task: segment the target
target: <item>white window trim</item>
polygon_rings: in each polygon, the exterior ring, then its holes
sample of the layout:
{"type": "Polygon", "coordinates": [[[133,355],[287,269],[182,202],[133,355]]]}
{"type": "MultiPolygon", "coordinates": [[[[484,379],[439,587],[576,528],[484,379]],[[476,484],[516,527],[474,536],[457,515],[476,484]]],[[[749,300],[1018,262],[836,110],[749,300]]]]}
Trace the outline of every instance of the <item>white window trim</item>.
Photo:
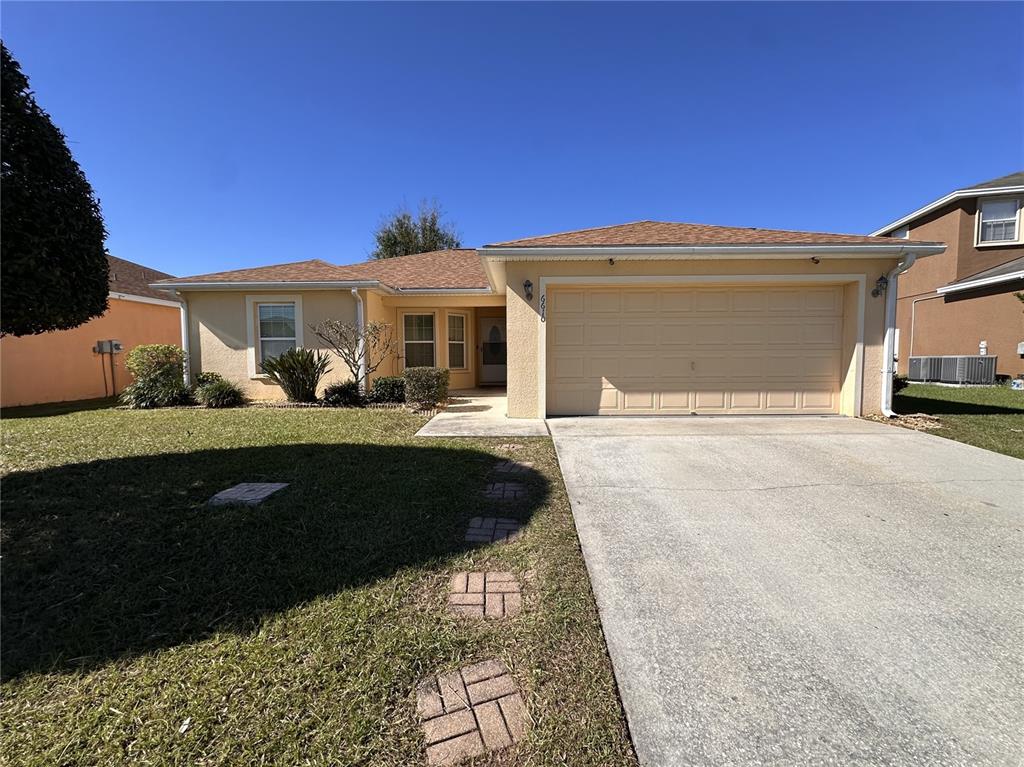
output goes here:
{"type": "MultiPolygon", "coordinates": [[[[433,366],[437,366],[438,322],[438,313],[435,311],[405,311],[400,313],[401,333],[401,367],[403,371],[406,367],[406,353],[405,320],[406,316],[431,316],[433,319],[433,340],[429,342],[425,341],[410,341],[409,343],[431,344],[433,348],[433,366]]],[[[446,328],[446,339],[447,337],[447,326],[446,328]]]]}
{"type": "Polygon", "coordinates": [[[979,199],[975,216],[975,247],[981,248],[996,247],[1003,247],[1024,244],[1022,236],[1022,210],[1024,210],[1024,198],[1011,196],[1009,197],[995,197],[979,199]],[[1016,221],[1015,225],[1016,233],[1015,240],[981,241],[982,223],[982,210],[985,203],[1014,201],[1016,205],[1016,221]]]}
{"type": "Polygon", "coordinates": [[[889,236],[895,239],[909,239],[910,235],[910,229],[909,225],[904,225],[892,231],[889,236]]]}
{"type": "Polygon", "coordinates": [[[448,312],[446,316],[446,352],[448,359],[449,369],[453,371],[464,372],[469,371],[469,318],[467,314],[462,312],[448,312]],[[463,321],[463,341],[451,341],[450,334],[449,318],[454,316],[461,317],[463,321]],[[450,347],[453,343],[457,344],[461,343],[463,347],[463,366],[456,368],[451,366],[450,351],[450,347]]]}
{"type": "Polygon", "coordinates": [[[293,304],[295,308],[296,342],[297,348],[304,348],[304,331],[302,301],[302,296],[297,294],[285,295],[257,295],[245,295],[245,304],[247,319],[247,366],[249,379],[268,379],[267,374],[258,372],[257,363],[257,349],[259,341],[259,336],[256,324],[256,306],[260,304],[293,304]]]}

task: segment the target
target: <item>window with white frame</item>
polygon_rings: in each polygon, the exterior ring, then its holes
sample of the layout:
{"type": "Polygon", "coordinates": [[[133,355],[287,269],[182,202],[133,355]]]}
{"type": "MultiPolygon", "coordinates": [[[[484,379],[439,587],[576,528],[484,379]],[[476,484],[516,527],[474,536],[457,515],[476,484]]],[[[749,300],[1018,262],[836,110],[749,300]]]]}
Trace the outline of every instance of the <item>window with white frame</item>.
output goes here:
{"type": "Polygon", "coordinates": [[[406,314],[403,319],[404,341],[404,367],[435,366],[435,349],[434,314],[406,314]]]}
{"type": "Polygon", "coordinates": [[[448,368],[458,370],[467,368],[466,341],[466,316],[461,314],[448,314],[448,368]]]}
{"type": "Polygon", "coordinates": [[[979,214],[978,243],[989,243],[1016,242],[1019,238],[1019,217],[1020,199],[991,199],[981,201],[979,214]]]}
{"type": "Polygon", "coordinates": [[[257,325],[258,341],[257,346],[260,365],[265,360],[275,357],[286,351],[297,347],[296,318],[295,303],[258,303],[257,308],[257,325]]]}
{"type": "Polygon", "coordinates": [[[894,238],[905,239],[909,239],[909,226],[906,225],[894,230],[890,233],[890,237],[894,238]]]}

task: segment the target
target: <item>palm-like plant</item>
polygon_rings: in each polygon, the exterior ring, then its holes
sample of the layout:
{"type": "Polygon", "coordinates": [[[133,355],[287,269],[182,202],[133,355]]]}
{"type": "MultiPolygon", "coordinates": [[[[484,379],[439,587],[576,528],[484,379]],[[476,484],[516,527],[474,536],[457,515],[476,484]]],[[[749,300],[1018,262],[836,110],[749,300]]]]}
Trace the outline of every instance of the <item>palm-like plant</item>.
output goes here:
{"type": "Polygon", "coordinates": [[[323,376],[330,372],[329,355],[318,351],[297,348],[287,350],[276,357],[265,359],[262,364],[262,369],[273,382],[281,386],[288,400],[295,402],[315,402],[318,385],[323,376]]]}

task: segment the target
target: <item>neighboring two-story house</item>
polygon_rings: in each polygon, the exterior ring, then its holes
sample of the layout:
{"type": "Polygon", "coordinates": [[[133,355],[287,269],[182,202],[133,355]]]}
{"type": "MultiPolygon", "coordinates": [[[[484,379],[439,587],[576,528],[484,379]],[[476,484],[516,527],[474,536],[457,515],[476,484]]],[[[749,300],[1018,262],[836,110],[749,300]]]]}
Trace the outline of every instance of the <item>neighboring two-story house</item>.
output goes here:
{"type": "Polygon", "coordinates": [[[1024,373],[1024,304],[1013,294],[1024,291],[1024,172],[1018,172],[953,192],[871,233],[877,236],[946,242],[946,253],[918,261],[899,278],[897,310],[898,372],[907,375],[910,356],[969,355],[984,353],[998,357],[996,371],[999,376],[1016,377],[1024,373]]]}

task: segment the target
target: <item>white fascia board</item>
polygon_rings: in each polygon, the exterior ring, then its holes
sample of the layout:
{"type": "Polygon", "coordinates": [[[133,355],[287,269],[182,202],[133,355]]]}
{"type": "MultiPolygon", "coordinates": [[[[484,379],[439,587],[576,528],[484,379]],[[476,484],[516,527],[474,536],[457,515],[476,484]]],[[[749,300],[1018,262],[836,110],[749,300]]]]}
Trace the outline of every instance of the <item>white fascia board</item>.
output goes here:
{"type": "Polygon", "coordinates": [[[395,293],[393,289],[375,280],[363,281],[292,281],[246,282],[231,281],[225,282],[196,282],[192,283],[182,282],[170,284],[154,283],[149,286],[155,289],[170,291],[183,290],[214,290],[218,291],[233,290],[245,291],[250,290],[290,290],[373,289],[388,293],[395,293]]]}
{"type": "Polygon", "coordinates": [[[766,259],[807,258],[814,256],[826,258],[861,258],[873,256],[897,256],[911,252],[920,257],[938,254],[946,250],[945,244],[915,244],[895,239],[893,243],[854,245],[837,244],[819,245],[654,246],[621,247],[615,246],[538,248],[534,247],[485,247],[478,251],[482,258],[501,261],[604,260],[611,258],[630,260],[766,259]]]}
{"type": "Polygon", "coordinates": [[[936,289],[937,293],[942,294],[953,293],[976,288],[1024,279],[1024,270],[976,280],[943,286],[936,289]]]}
{"type": "Polygon", "coordinates": [[[160,299],[146,296],[142,296],[113,291],[108,294],[109,299],[123,300],[126,301],[150,304],[175,308],[180,308],[180,302],[167,299],[160,299]]]}
{"type": "Polygon", "coordinates": [[[397,295],[488,295],[493,293],[492,289],[486,288],[398,288],[393,291],[397,295]]]}
{"type": "Polygon", "coordinates": [[[871,236],[883,236],[931,212],[957,200],[967,198],[997,196],[1024,193],[1024,185],[969,190],[957,190],[894,221],[881,228],[871,232],[871,236]]]}

